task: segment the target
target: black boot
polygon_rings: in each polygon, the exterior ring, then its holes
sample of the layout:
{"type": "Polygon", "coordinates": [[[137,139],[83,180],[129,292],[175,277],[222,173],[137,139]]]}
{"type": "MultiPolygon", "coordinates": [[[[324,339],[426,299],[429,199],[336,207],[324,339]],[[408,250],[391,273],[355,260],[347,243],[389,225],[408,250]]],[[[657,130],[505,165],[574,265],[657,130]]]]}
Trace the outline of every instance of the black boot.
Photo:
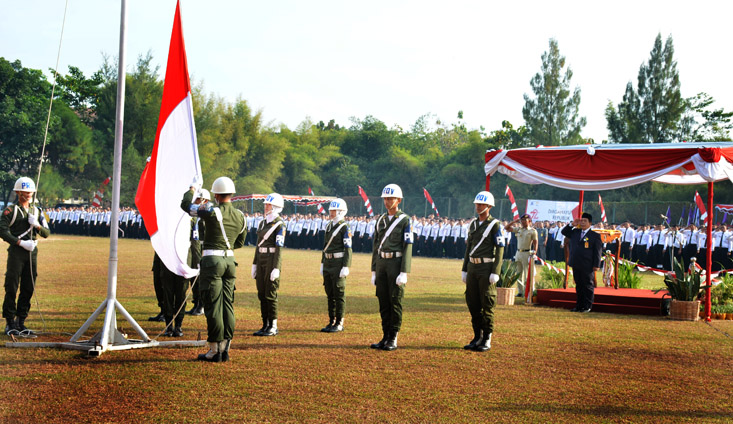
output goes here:
{"type": "Polygon", "coordinates": [[[163,336],[170,337],[174,337],[173,333],[174,331],[174,324],[172,318],[173,317],[164,317],[164,322],[168,324],[167,325],[164,330],[163,336]]]}
{"type": "Polygon", "coordinates": [[[24,325],[25,319],[25,318],[16,317],[15,329],[22,335],[33,335],[36,333],[35,332],[29,329],[24,325]]]}
{"type": "Polygon", "coordinates": [[[471,342],[463,347],[466,350],[472,350],[481,339],[482,337],[482,331],[478,326],[474,324],[473,327],[474,334],[474,338],[470,341],[471,342]]]}
{"type": "Polygon", "coordinates": [[[334,317],[330,317],[330,321],[329,324],[320,330],[322,332],[331,332],[331,330],[335,323],[335,319],[334,317]]]}
{"type": "Polygon", "coordinates": [[[229,348],[231,343],[231,339],[227,339],[219,343],[219,347],[221,358],[221,362],[225,362],[229,361],[229,348]]]}
{"type": "Polygon", "coordinates": [[[384,346],[387,341],[389,334],[386,330],[383,330],[383,337],[379,342],[371,344],[369,348],[376,349],[383,349],[384,346]]]}
{"type": "Polygon", "coordinates": [[[263,326],[257,331],[253,333],[253,336],[263,336],[265,331],[269,325],[269,321],[267,319],[263,319],[263,326]]]}
{"type": "Polygon", "coordinates": [[[165,317],[163,312],[161,311],[158,315],[154,316],[148,318],[148,321],[157,322],[165,322],[165,317]]]}
{"type": "Polygon", "coordinates": [[[481,339],[472,350],[479,352],[483,352],[488,351],[491,347],[491,339],[492,333],[491,333],[484,329],[483,334],[483,335],[481,339]]]}
{"type": "Polygon", "coordinates": [[[331,328],[330,332],[332,333],[339,332],[343,331],[343,318],[337,317],[334,321],[334,323],[331,328]]]}
{"type": "Polygon", "coordinates": [[[274,336],[278,334],[277,323],[277,319],[269,320],[269,324],[262,334],[262,336],[274,336]]]}
{"type": "Polygon", "coordinates": [[[219,351],[219,342],[209,342],[210,349],[207,353],[198,355],[197,360],[209,362],[222,362],[222,357],[219,351]]]}
{"type": "Polygon", "coordinates": [[[6,318],[6,322],[5,333],[7,335],[18,335],[19,333],[17,329],[16,328],[14,320],[11,318],[6,318]]]}
{"type": "Polygon", "coordinates": [[[389,334],[388,340],[387,340],[382,348],[382,350],[388,351],[392,351],[397,349],[397,340],[398,332],[396,331],[391,331],[389,334]]]}

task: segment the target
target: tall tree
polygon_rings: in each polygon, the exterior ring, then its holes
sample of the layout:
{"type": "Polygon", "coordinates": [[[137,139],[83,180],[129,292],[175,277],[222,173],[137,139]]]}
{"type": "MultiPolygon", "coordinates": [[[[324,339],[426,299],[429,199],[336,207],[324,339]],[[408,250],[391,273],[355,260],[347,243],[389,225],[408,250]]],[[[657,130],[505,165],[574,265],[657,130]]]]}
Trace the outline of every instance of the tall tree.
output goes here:
{"type": "Polygon", "coordinates": [[[579,86],[571,91],[570,84],[573,73],[569,66],[565,70],[566,64],[566,58],[560,55],[558,43],[554,38],[549,40],[549,50],[543,53],[541,71],[532,78],[530,84],[535,96],[534,100],[528,94],[524,95],[525,105],[522,111],[531,144],[538,145],[554,145],[577,144],[582,143],[581,130],[586,124],[586,118],[578,116],[579,106],[581,99],[579,86]]]}
{"type": "Polygon", "coordinates": [[[650,143],[674,141],[678,133],[678,126],[686,105],[684,100],[681,96],[679,74],[677,70],[677,63],[674,59],[674,49],[671,34],[662,46],[661,34],[657,34],[648,62],[640,66],[636,91],[630,81],[627,85],[623,99],[616,110],[610,102],[606,109],[607,126],[610,142],[633,143],[646,142],[650,143]]]}
{"type": "Polygon", "coordinates": [[[711,107],[715,100],[708,93],[701,92],[695,96],[685,99],[685,112],[680,121],[678,137],[679,141],[731,141],[729,132],[733,127],[731,120],[733,117],[733,112],[726,112],[723,108],[715,109],[711,107]]]}

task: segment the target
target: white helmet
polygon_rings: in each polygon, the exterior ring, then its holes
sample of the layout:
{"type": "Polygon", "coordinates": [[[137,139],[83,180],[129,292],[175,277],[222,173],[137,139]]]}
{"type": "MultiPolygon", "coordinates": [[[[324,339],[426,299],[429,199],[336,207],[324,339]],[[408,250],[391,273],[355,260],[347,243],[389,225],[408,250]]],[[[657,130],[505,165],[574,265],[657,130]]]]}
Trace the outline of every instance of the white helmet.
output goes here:
{"type": "Polygon", "coordinates": [[[27,177],[21,177],[16,180],[13,191],[30,192],[36,192],[36,187],[34,182],[31,178],[27,177]]]}
{"type": "Polygon", "coordinates": [[[346,202],[342,199],[340,198],[339,198],[332,200],[329,206],[329,211],[333,210],[346,212],[348,210],[346,202]]]}
{"type": "Polygon", "coordinates": [[[199,197],[202,199],[206,200],[211,201],[211,196],[209,191],[205,189],[201,189],[201,191],[199,197]]]}
{"type": "Polygon", "coordinates": [[[485,204],[493,207],[495,204],[494,198],[492,194],[490,192],[486,191],[480,191],[476,196],[473,203],[476,204],[485,204]]]}
{"type": "Polygon", "coordinates": [[[213,182],[211,192],[215,194],[232,194],[236,192],[236,190],[233,182],[230,178],[226,177],[219,177],[213,182]]]}
{"type": "Polygon", "coordinates": [[[264,204],[271,204],[273,207],[284,208],[284,201],[281,195],[277,193],[272,193],[268,195],[264,201],[264,204]]]}
{"type": "Polygon", "coordinates": [[[401,188],[398,185],[394,184],[387,184],[389,185],[385,186],[382,192],[381,196],[382,198],[393,197],[402,199],[403,197],[401,188]]]}

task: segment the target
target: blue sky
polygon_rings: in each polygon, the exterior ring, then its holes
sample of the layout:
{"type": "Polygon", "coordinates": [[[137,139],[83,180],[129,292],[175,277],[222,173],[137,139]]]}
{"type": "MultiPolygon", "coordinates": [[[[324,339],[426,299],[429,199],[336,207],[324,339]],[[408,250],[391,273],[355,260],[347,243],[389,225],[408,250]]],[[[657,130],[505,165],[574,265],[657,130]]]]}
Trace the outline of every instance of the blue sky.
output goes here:
{"type": "MultiPolygon", "coordinates": [[[[528,81],[540,70],[541,54],[548,49],[548,40],[555,37],[574,74],[573,85],[581,88],[580,114],[589,121],[582,134],[598,141],[607,138],[604,110],[609,100],[616,104],[621,100],[627,81],[636,82],[639,66],[648,59],[656,35],[673,36],[684,98],[703,91],[715,97],[717,106],[733,111],[733,89],[731,85],[733,1],[626,1],[606,2],[566,1],[552,2],[531,0],[520,2],[464,1],[250,1],[182,0],[183,25],[190,71],[195,82],[203,82],[205,90],[230,100],[245,99],[273,125],[283,123],[292,129],[307,118],[348,125],[350,117],[374,116],[392,126],[410,127],[421,115],[430,113],[446,122],[455,122],[458,110],[464,110],[464,121],[469,128],[498,129],[504,119],[521,126],[523,94],[532,92],[528,81]]],[[[0,1],[0,56],[10,60],[20,59],[25,67],[44,69],[54,68],[65,3],[61,0],[0,1]]],[[[89,75],[100,67],[103,53],[116,57],[118,50],[120,6],[118,1],[70,0],[59,67],[62,74],[71,63],[89,75]]],[[[136,58],[150,50],[163,75],[176,0],[128,0],[128,71],[134,65],[136,58]]]]}

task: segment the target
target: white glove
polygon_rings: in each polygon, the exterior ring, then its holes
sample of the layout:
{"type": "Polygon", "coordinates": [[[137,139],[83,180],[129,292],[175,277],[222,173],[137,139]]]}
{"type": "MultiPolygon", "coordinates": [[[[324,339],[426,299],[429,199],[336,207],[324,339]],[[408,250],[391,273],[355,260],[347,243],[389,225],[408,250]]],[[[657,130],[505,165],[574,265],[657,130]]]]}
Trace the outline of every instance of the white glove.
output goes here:
{"type": "Polygon", "coordinates": [[[493,273],[491,274],[490,275],[489,280],[491,284],[496,284],[499,280],[499,275],[493,273]]]}
{"type": "Polygon", "coordinates": [[[255,264],[253,264],[251,270],[251,275],[253,279],[255,279],[257,274],[257,265],[255,264]]]}
{"type": "Polygon", "coordinates": [[[321,262],[320,267],[320,275],[323,276],[323,265],[321,262]]]}
{"type": "Polygon", "coordinates": [[[30,252],[31,252],[36,248],[37,242],[38,241],[32,240],[21,240],[19,244],[20,246],[21,247],[30,252]]]}
{"type": "Polygon", "coordinates": [[[534,250],[530,250],[529,253],[531,255],[535,255],[536,253],[536,251],[534,250]]]}
{"type": "Polygon", "coordinates": [[[339,278],[344,278],[348,276],[349,274],[349,268],[347,267],[342,267],[340,271],[339,278]]]}
{"type": "Polygon", "coordinates": [[[198,175],[196,175],[190,185],[190,187],[193,187],[195,193],[199,193],[201,190],[203,182],[202,181],[198,175]]]}
{"type": "Polygon", "coordinates": [[[39,220],[37,217],[31,214],[29,214],[28,217],[28,223],[32,226],[38,229],[39,228],[41,227],[39,220]]]}
{"type": "Polygon", "coordinates": [[[276,268],[274,269],[273,269],[270,275],[270,280],[273,281],[274,281],[279,278],[280,274],[280,270],[276,268]]]}
{"type": "Polygon", "coordinates": [[[374,286],[376,286],[376,272],[372,271],[371,284],[374,286]]]}
{"type": "Polygon", "coordinates": [[[396,280],[396,284],[399,285],[405,285],[407,282],[407,274],[403,272],[402,272],[397,276],[396,280]]]}
{"type": "Polygon", "coordinates": [[[463,271],[461,273],[461,279],[463,283],[466,283],[467,281],[467,272],[463,271]]]}

